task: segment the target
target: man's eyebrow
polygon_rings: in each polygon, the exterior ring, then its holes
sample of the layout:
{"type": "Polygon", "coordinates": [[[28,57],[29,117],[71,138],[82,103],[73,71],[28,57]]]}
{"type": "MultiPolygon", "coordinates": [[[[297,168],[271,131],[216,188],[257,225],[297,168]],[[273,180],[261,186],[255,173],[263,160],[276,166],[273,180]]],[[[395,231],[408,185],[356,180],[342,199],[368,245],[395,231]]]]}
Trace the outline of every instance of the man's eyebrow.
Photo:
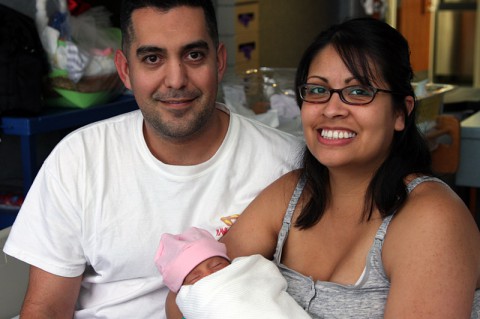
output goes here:
{"type": "MultiPolygon", "coordinates": [[[[155,46],[151,46],[147,45],[146,46],[142,46],[137,49],[136,52],[136,56],[139,57],[146,55],[153,54],[161,54],[166,52],[166,49],[155,46]]],[[[199,40],[188,44],[186,45],[182,48],[182,52],[186,52],[195,49],[203,49],[208,51],[209,50],[209,46],[207,42],[203,40],[199,40]]]]}
{"type": "Polygon", "coordinates": [[[137,57],[146,55],[154,53],[158,54],[159,53],[165,52],[165,49],[154,46],[140,46],[136,51],[136,55],[137,57]]]}
{"type": "Polygon", "coordinates": [[[183,47],[182,51],[184,52],[189,51],[193,49],[204,49],[208,51],[209,50],[209,46],[207,42],[203,40],[199,40],[188,44],[183,47]]]}

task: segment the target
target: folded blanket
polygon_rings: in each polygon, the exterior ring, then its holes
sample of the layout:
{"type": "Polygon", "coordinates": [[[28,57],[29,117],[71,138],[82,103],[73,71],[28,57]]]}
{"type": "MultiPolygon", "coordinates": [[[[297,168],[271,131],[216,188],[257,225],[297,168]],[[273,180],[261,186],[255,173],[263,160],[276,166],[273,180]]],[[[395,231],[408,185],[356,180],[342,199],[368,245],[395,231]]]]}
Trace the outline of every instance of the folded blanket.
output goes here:
{"type": "Polygon", "coordinates": [[[210,319],[239,318],[243,319],[254,318],[296,319],[311,318],[286,291],[287,283],[274,263],[259,255],[236,258],[232,264],[223,269],[204,278],[192,285],[183,286],[177,295],[176,302],[186,319],[210,319]]]}

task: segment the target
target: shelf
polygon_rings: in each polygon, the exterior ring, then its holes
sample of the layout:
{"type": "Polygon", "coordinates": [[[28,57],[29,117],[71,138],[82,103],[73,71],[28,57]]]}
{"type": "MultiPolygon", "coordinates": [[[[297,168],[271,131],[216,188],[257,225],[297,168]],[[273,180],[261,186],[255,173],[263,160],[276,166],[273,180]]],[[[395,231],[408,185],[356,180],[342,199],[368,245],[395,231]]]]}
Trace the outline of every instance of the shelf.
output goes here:
{"type": "Polygon", "coordinates": [[[135,99],[132,95],[123,95],[113,101],[102,105],[92,106],[84,109],[63,107],[47,108],[38,115],[25,117],[17,116],[8,116],[0,117],[0,133],[7,135],[13,135],[20,136],[21,140],[21,148],[23,180],[23,190],[25,195],[32,184],[38,170],[38,166],[36,160],[36,147],[34,137],[39,134],[67,129],[73,129],[98,121],[124,113],[138,109],[135,99]]]}

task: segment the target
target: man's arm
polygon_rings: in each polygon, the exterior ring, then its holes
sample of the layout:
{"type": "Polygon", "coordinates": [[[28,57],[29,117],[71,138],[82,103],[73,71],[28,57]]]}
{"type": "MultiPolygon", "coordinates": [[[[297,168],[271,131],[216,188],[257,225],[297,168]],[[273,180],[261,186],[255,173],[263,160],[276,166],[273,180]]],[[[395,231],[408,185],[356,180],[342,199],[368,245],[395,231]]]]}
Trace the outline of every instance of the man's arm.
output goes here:
{"type": "Polygon", "coordinates": [[[20,315],[22,319],[35,318],[72,318],[76,302],[79,294],[82,276],[74,277],[73,278],[57,276],[42,270],[31,265],[30,272],[29,284],[20,315]]]}

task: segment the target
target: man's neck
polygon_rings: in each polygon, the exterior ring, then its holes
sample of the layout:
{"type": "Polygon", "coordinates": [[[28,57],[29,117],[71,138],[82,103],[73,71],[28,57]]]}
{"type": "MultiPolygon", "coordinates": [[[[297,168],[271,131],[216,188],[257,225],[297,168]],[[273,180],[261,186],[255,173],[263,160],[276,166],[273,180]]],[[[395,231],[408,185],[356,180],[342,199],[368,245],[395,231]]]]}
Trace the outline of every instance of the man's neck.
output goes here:
{"type": "Polygon", "coordinates": [[[205,129],[187,139],[172,139],[160,136],[146,129],[144,123],[144,135],[147,145],[154,156],[163,163],[171,165],[194,165],[202,163],[210,159],[217,151],[221,145],[227,133],[229,122],[229,115],[217,108],[209,122],[205,125],[205,129]]]}

